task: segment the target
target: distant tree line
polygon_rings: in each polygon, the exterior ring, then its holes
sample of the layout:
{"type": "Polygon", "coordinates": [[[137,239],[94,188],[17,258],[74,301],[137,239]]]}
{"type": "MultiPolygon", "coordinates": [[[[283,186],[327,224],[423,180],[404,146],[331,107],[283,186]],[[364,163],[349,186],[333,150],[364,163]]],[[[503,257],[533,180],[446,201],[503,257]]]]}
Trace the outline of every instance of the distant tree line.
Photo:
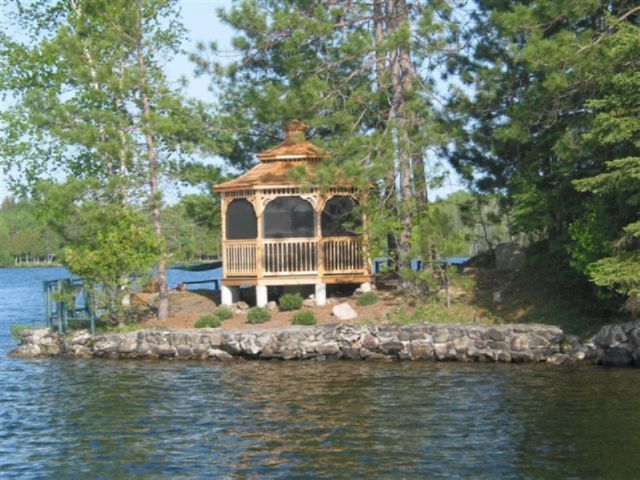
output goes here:
{"type": "MultiPolygon", "coordinates": [[[[27,199],[16,200],[8,196],[0,206],[0,266],[18,266],[60,264],[63,250],[67,246],[61,235],[41,221],[39,210],[27,199]]],[[[202,194],[193,194],[182,198],[174,205],[164,207],[162,212],[165,225],[165,235],[170,262],[193,261],[220,257],[219,230],[192,212],[193,204],[200,201],[202,194]]]]}

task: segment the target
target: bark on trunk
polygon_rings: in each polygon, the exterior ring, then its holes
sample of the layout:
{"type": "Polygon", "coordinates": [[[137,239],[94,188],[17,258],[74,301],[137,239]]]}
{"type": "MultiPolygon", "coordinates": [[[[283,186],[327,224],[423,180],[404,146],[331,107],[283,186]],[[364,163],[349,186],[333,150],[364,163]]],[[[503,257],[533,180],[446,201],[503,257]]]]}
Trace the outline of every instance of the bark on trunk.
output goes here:
{"type": "MultiPolygon", "coordinates": [[[[406,96],[404,85],[404,73],[402,67],[403,46],[397,46],[394,50],[391,61],[391,76],[392,108],[397,134],[397,148],[400,196],[400,204],[399,213],[402,227],[398,240],[399,264],[401,268],[410,268],[411,256],[412,207],[413,195],[412,188],[411,139],[409,133],[409,125],[407,113],[406,96]]],[[[405,0],[390,0],[394,10],[386,12],[390,14],[389,25],[394,33],[407,23],[407,6],[405,0]]]]}
{"type": "MultiPolygon", "coordinates": [[[[389,51],[384,46],[385,33],[391,27],[389,6],[391,2],[385,4],[385,0],[374,0],[374,30],[375,52],[376,57],[375,68],[380,116],[376,128],[381,132],[385,132],[388,127],[385,112],[389,111],[390,107],[388,99],[388,79],[390,62],[389,51]]],[[[398,215],[398,204],[396,192],[396,182],[397,174],[396,165],[392,165],[385,179],[385,186],[384,197],[391,206],[390,210],[392,215],[398,215]]],[[[388,232],[387,237],[387,246],[388,266],[389,270],[397,270],[397,260],[399,256],[397,240],[394,232],[388,232]]]]}
{"type": "MultiPolygon", "coordinates": [[[[159,175],[158,156],[153,134],[153,126],[151,118],[151,108],[147,92],[147,83],[146,79],[147,71],[143,53],[141,16],[140,12],[141,6],[138,0],[138,27],[137,50],[137,60],[140,78],[140,98],[144,128],[144,134],[147,154],[150,210],[155,234],[162,241],[161,202],[159,188],[159,175]]],[[[158,313],[158,321],[166,321],[168,316],[168,298],[166,258],[163,253],[157,265],[157,276],[159,300],[158,313]]]]}

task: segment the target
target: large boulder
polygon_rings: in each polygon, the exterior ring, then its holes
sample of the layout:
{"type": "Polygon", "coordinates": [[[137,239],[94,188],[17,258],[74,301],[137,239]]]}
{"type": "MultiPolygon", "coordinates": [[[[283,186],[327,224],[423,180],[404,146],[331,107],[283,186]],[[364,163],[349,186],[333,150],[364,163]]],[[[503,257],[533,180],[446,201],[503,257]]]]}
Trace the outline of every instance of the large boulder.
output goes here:
{"type": "Polygon", "coordinates": [[[358,315],[357,313],[348,303],[344,302],[334,306],[332,310],[333,316],[339,321],[345,321],[357,319],[358,315]]]}

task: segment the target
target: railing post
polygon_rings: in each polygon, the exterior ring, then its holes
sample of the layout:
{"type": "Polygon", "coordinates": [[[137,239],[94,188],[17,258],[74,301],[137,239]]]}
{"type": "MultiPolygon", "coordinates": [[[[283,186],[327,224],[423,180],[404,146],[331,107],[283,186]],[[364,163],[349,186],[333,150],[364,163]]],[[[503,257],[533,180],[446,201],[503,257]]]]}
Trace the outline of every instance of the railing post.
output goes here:
{"type": "Polygon", "coordinates": [[[323,195],[319,191],[315,194],[317,195],[316,204],[316,243],[316,266],[317,276],[321,278],[323,277],[325,272],[324,257],[324,246],[323,242],[321,225],[322,209],[324,204],[323,200],[323,195]]]}
{"type": "Polygon", "coordinates": [[[50,304],[48,286],[48,282],[43,282],[44,299],[45,305],[45,323],[49,328],[50,330],[51,326],[51,319],[50,304]]]}
{"type": "Polygon", "coordinates": [[[255,272],[258,279],[262,278],[265,270],[264,259],[264,231],[262,209],[262,195],[260,190],[256,190],[254,196],[254,209],[256,216],[257,226],[255,250],[255,272]]]}

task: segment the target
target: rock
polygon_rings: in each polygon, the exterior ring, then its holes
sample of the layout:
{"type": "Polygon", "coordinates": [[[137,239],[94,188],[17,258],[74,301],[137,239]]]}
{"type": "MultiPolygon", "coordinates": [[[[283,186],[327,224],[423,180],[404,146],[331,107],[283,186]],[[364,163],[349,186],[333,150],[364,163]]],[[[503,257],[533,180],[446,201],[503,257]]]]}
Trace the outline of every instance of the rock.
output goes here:
{"type": "Polygon", "coordinates": [[[308,299],[303,300],[303,305],[304,307],[308,307],[310,308],[315,307],[316,303],[314,299],[306,298],[308,299]]]}
{"type": "Polygon", "coordinates": [[[477,271],[478,270],[474,267],[464,267],[463,271],[462,269],[462,274],[467,275],[475,274],[477,271]]]}
{"type": "Polygon", "coordinates": [[[207,356],[216,360],[222,361],[226,361],[231,360],[233,359],[232,355],[222,350],[214,348],[211,348],[207,350],[207,356]]]}
{"type": "Polygon", "coordinates": [[[356,312],[348,303],[344,302],[334,306],[332,309],[332,313],[335,318],[339,321],[345,321],[357,319],[358,316],[356,312]]]}
{"type": "Polygon", "coordinates": [[[267,309],[271,311],[275,311],[279,309],[278,308],[277,302],[273,301],[269,301],[266,306],[267,309]]]}
{"type": "Polygon", "coordinates": [[[620,345],[609,348],[603,351],[603,354],[599,360],[599,363],[606,366],[610,366],[619,367],[632,365],[634,362],[633,354],[629,347],[625,345],[620,345]]]}
{"type": "Polygon", "coordinates": [[[500,303],[502,300],[502,292],[500,291],[494,291],[492,295],[493,302],[496,303],[500,303]]]}
{"type": "Polygon", "coordinates": [[[234,308],[237,312],[238,313],[245,313],[249,310],[249,306],[246,302],[242,301],[239,301],[234,304],[234,308]]]}
{"type": "Polygon", "coordinates": [[[547,358],[546,362],[555,365],[563,365],[571,363],[572,361],[571,357],[568,355],[560,353],[556,353],[547,358]]]}
{"type": "Polygon", "coordinates": [[[371,283],[367,282],[363,283],[362,283],[359,288],[361,292],[362,293],[366,293],[372,291],[372,287],[371,283]]]}

